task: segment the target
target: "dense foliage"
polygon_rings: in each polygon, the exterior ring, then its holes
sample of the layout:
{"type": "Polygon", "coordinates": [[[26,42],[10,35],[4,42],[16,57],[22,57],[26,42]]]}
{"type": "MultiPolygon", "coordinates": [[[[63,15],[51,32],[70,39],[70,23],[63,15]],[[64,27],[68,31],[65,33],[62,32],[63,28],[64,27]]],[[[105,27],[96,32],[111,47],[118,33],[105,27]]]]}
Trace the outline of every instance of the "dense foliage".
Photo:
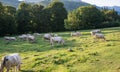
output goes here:
{"type": "Polygon", "coordinates": [[[105,8],[104,8],[101,10],[98,9],[94,6],[84,6],[80,7],[77,9],[73,11],[68,14],[68,18],[66,19],[65,20],[65,28],[68,29],[76,30],[79,29],[85,29],[94,28],[109,27],[116,26],[120,26],[120,21],[119,17],[120,17],[114,9],[113,10],[109,10],[105,8]]]}
{"type": "Polygon", "coordinates": [[[72,30],[85,29],[94,28],[111,27],[116,26],[120,26],[120,15],[113,9],[114,10],[109,10],[105,8],[104,8],[100,10],[98,9],[94,6],[83,6],[76,9],[68,13],[67,14],[67,10],[65,8],[63,3],[59,1],[55,1],[49,4],[49,5],[45,7],[41,5],[33,4],[28,4],[23,2],[19,5],[18,9],[13,8],[15,7],[7,6],[3,6],[1,2],[0,5],[0,36],[12,34],[16,34],[29,33],[37,32],[41,33],[44,32],[48,32],[65,31],[67,29],[72,30]]]}
{"type": "Polygon", "coordinates": [[[6,6],[2,6],[1,2],[0,4],[0,35],[10,34],[14,34],[16,31],[16,26],[15,17],[16,9],[13,7],[6,6]]]}
{"type": "Polygon", "coordinates": [[[4,5],[0,4],[0,8],[1,6],[0,11],[0,35],[13,34],[15,34],[15,32],[20,34],[25,33],[42,32],[46,32],[61,31],[65,30],[64,25],[64,19],[67,18],[67,12],[65,8],[64,9],[64,4],[60,2],[54,1],[56,2],[53,2],[46,7],[40,5],[34,4],[36,5],[29,4],[22,2],[19,6],[17,10],[14,8],[10,6],[2,6],[4,5]]]}

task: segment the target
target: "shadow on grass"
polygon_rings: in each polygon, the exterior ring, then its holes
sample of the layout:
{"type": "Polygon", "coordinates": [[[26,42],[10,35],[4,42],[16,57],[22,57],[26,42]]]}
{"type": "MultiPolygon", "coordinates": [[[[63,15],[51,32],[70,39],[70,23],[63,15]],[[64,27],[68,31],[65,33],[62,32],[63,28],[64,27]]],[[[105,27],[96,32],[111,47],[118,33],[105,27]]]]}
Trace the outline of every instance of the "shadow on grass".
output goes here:
{"type": "Polygon", "coordinates": [[[21,70],[21,72],[34,72],[36,71],[30,70],[21,70]]]}
{"type": "Polygon", "coordinates": [[[110,41],[116,42],[120,42],[120,40],[105,40],[109,42],[110,41]]]}

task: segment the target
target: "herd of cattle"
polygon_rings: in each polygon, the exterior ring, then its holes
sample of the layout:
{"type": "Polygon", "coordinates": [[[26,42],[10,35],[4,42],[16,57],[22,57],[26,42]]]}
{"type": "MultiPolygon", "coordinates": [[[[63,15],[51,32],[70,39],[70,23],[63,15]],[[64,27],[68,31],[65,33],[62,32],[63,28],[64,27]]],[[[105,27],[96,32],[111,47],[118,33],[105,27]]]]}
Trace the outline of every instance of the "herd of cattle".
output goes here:
{"type": "MultiPolygon", "coordinates": [[[[32,34],[23,34],[17,37],[18,38],[14,37],[10,37],[6,36],[3,38],[8,41],[16,41],[18,39],[25,41],[28,41],[33,43],[36,42],[36,36],[42,36],[42,34],[36,33],[32,34]]],[[[44,40],[49,40],[50,44],[53,46],[54,46],[54,42],[58,42],[56,43],[60,44],[64,45],[65,43],[64,39],[62,38],[64,37],[59,36],[56,34],[50,33],[45,34],[43,36],[44,40]]],[[[103,39],[105,42],[105,39],[104,34],[102,34],[100,29],[95,29],[97,30],[93,30],[89,33],[95,38],[93,39],[103,39]]],[[[81,36],[82,35],[81,32],[77,32],[79,31],[75,32],[71,32],[71,34],[69,35],[74,36],[81,36]]]]}
{"type": "MultiPolygon", "coordinates": [[[[2,58],[2,61],[0,65],[0,72],[4,72],[4,67],[5,67],[7,71],[5,72],[9,72],[10,69],[12,69],[12,67],[16,67],[16,69],[14,70],[19,71],[20,70],[20,66],[22,62],[21,61],[20,55],[18,53],[14,53],[14,54],[7,55],[2,58]]],[[[53,47],[54,45],[54,43],[57,42],[57,44],[61,44],[64,45],[65,43],[64,39],[62,38],[64,37],[59,36],[56,34],[50,33],[46,33],[48,34],[44,34],[43,37],[45,40],[49,40],[50,43],[53,47]]],[[[29,34],[23,34],[17,37],[21,40],[26,40],[30,42],[36,42],[36,36],[42,36],[42,34],[36,33],[32,34],[33,35],[29,34]]],[[[104,34],[102,34],[100,29],[95,29],[97,30],[93,30],[90,32],[91,34],[94,38],[95,39],[103,39],[105,41],[106,40],[104,36],[104,34]]],[[[4,39],[8,41],[15,41],[18,39],[15,37],[11,37],[5,36],[4,39]]],[[[82,34],[81,33],[77,31],[78,32],[71,32],[71,34],[69,35],[74,36],[81,36],[82,34]]]]}

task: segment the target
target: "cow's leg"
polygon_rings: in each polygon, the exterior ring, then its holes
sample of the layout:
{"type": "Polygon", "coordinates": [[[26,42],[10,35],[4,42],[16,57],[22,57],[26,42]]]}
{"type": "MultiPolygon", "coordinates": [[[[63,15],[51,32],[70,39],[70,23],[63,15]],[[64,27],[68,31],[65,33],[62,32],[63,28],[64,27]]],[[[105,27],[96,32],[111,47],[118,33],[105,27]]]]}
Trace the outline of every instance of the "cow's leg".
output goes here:
{"type": "Polygon", "coordinates": [[[106,41],[105,37],[103,37],[103,40],[106,41]]]}
{"type": "Polygon", "coordinates": [[[9,72],[10,68],[9,69],[8,67],[6,72],[9,72]]]}
{"type": "Polygon", "coordinates": [[[53,46],[54,40],[52,39],[50,39],[50,43],[53,47],[54,45],[53,46]]]}
{"type": "Polygon", "coordinates": [[[21,70],[20,65],[20,63],[17,67],[18,70],[21,70]]]}

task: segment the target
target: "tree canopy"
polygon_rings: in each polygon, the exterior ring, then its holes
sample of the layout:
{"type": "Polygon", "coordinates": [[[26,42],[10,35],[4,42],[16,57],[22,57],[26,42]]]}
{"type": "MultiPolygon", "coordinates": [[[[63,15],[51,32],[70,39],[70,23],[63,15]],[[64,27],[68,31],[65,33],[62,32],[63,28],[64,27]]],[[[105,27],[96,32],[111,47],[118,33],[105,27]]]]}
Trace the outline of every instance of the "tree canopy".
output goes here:
{"type": "MultiPolygon", "coordinates": [[[[80,7],[77,9],[69,13],[67,19],[65,21],[65,28],[68,29],[72,30],[71,29],[73,30],[82,29],[97,28],[103,27],[103,25],[106,21],[110,21],[109,22],[118,20],[119,15],[114,10],[110,10],[104,11],[102,9],[102,11],[98,9],[94,6],[90,6],[92,5],[88,6],[84,6],[80,7]]],[[[112,25],[115,26],[117,25],[112,25]]]]}

